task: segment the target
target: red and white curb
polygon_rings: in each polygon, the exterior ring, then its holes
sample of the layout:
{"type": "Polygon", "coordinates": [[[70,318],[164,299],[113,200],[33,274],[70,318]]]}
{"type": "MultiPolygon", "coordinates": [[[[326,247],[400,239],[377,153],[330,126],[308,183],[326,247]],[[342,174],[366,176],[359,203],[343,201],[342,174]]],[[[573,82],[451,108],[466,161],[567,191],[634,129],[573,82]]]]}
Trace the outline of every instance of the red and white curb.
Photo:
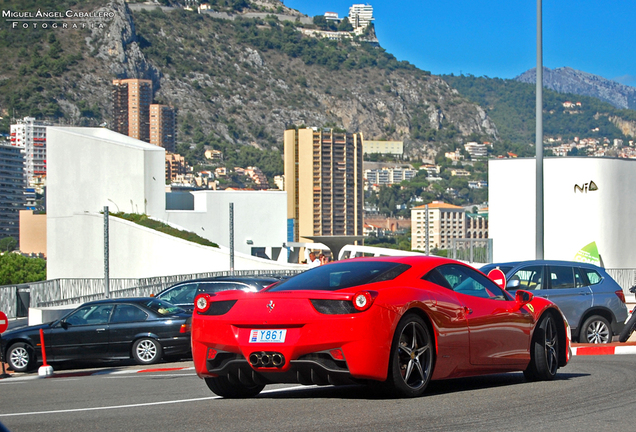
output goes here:
{"type": "Polygon", "coordinates": [[[587,356],[606,355],[631,355],[636,354],[636,344],[631,343],[627,344],[621,343],[622,344],[613,343],[611,344],[605,344],[601,345],[597,344],[577,344],[571,347],[573,357],[574,356],[582,356],[589,355],[587,356]]]}

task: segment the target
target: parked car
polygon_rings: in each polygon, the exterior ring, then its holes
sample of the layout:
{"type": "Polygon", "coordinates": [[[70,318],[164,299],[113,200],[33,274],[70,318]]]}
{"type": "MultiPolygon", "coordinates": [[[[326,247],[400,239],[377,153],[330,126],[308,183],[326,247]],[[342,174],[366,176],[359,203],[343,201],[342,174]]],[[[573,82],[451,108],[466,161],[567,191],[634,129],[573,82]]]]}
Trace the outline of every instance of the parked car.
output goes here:
{"type": "Polygon", "coordinates": [[[447,258],[423,256],[393,256],[339,261],[314,268],[258,292],[226,291],[211,295],[204,293],[196,297],[192,325],[192,345],[195,370],[216,395],[232,398],[256,396],[269,383],[332,384],[372,383],[399,397],[412,397],[422,395],[430,381],[476,375],[520,371],[530,380],[549,380],[554,378],[558,368],[567,364],[570,354],[568,325],[557,305],[520,289],[513,296],[474,268],[447,258]]]}
{"type": "Polygon", "coordinates": [[[518,289],[530,290],[535,296],[547,298],[557,304],[566,317],[571,327],[573,340],[583,343],[610,343],[614,335],[620,334],[628,315],[623,290],[603,268],[587,263],[564,261],[534,260],[530,261],[488,264],[482,267],[481,271],[487,273],[497,267],[505,274],[507,283],[506,289],[513,292],[518,289]]]}
{"type": "Polygon", "coordinates": [[[248,292],[256,292],[271,284],[279,282],[281,278],[270,276],[221,276],[215,277],[190,280],[178,283],[167,288],[156,295],[156,298],[167,301],[173,304],[192,312],[194,308],[194,300],[196,296],[201,293],[214,293],[227,290],[242,290],[248,292]]]}
{"type": "Polygon", "coordinates": [[[0,348],[5,360],[14,371],[22,372],[34,369],[42,359],[39,330],[43,330],[47,362],[94,359],[123,359],[132,358],[139,364],[154,364],[164,357],[190,356],[190,342],[191,313],[169,303],[152,297],[143,298],[126,298],[102,300],[85,303],[58,320],[44,324],[24,327],[3,333],[0,348]]]}

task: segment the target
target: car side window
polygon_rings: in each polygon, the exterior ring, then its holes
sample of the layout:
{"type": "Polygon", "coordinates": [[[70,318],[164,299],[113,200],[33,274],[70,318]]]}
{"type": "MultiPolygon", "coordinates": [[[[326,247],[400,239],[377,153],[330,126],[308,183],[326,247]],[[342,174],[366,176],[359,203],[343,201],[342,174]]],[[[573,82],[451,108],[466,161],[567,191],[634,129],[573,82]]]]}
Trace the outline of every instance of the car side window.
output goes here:
{"type": "Polygon", "coordinates": [[[442,282],[440,286],[448,286],[455,292],[472,296],[496,300],[509,300],[505,292],[489,279],[475,270],[460,265],[452,264],[439,266],[439,267],[425,276],[425,279],[440,285],[436,280],[443,278],[446,283],[442,282]],[[428,278],[430,273],[430,279],[428,278]]]}
{"type": "Polygon", "coordinates": [[[198,283],[190,283],[188,284],[180,285],[158,296],[160,299],[174,304],[178,304],[193,303],[197,288],[198,283]]]}
{"type": "Polygon", "coordinates": [[[116,323],[135,322],[144,321],[148,318],[148,314],[142,310],[135,306],[127,304],[121,304],[116,307],[111,320],[111,323],[116,323]]]}
{"type": "Polygon", "coordinates": [[[573,268],[568,266],[549,266],[549,270],[551,289],[565,289],[572,288],[576,287],[573,275],[573,268]]]}
{"type": "Polygon", "coordinates": [[[588,280],[590,285],[594,285],[600,283],[602,279],[602,276],[596,271],[592,269],[579,269],[584,272],[587,277],[588,280]]]}
{"type": "Polygon", "coordinates": [[[519,280],[521,285],[516,289],[531,290],[539,290],[543,288],[543,266],[529,266],[521,269],[516,272],[510,277],[509,281],[515,280],[519,280]]]}
{"type": "Polygon", "coordinates": [[[108,304],[104,305],[92,305],[80,308],[65,319],[66,323],[74,326],[83,325],[94,325],[107,323],[110,317],[113,307],[112,305],[108,304]]]}

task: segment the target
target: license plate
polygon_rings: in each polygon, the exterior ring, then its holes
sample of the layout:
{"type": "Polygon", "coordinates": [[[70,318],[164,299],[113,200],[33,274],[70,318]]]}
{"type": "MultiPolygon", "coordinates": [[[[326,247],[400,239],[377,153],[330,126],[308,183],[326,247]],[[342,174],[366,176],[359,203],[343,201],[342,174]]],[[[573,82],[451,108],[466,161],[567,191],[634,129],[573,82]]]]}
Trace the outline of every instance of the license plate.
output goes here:
{"type": "Polygon", "coordinates": [[[281,343],[285,342],[286,333],[286,329],[281,330],[265,329],[253,329],[250,334],[249,343],[281,343]]]}

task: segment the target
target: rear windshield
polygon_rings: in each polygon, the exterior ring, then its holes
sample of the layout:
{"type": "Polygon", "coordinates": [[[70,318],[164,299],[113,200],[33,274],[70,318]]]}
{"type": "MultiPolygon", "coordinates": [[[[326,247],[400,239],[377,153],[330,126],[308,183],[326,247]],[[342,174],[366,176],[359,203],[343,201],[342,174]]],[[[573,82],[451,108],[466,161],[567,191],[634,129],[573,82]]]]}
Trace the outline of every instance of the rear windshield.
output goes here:
{"type": "Polygon", "coordinates": [[[411,267],[402,263],[379,261],[355,261],[355,260],[335,263],[314,268],[291,278],[270,288],[269,292],[304,290],[322,290],[331,291],[388,280],[392,280],[411,267]]]}

